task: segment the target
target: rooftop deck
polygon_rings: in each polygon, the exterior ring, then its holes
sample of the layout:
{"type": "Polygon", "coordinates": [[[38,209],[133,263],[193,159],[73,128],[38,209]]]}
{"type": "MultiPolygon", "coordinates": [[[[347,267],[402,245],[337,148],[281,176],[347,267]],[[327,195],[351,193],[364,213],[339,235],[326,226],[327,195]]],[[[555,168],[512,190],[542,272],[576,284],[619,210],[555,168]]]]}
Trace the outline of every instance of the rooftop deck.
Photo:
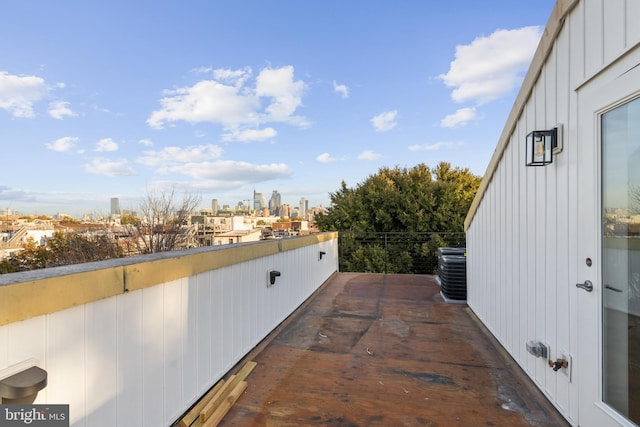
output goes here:
{"type": "Polygon", "coordinates": [[[248,379],[249,386],[220,425],[265,426],[335,425],[340,426],[561,426],[568,425],[520,369],[486,332],[465,305],[443,303],[437,283],[432,276],[337,273],[244,360],[255,360],[258,365],[248,379]]]}

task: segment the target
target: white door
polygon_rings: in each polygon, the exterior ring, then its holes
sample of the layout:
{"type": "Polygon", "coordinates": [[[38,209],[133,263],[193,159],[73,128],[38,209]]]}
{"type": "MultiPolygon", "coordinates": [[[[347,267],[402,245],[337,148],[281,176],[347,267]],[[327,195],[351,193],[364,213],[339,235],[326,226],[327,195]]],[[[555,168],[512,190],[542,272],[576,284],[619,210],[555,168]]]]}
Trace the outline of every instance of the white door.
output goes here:
{"type": "Polygon", "coordinates": [[[639,61],[640,51],[621,60],[579,89],[578,169],[578,217],[579,233],[577,297],[578,311],[576,330],[578,337],[578,351],[573,360],[579,391],[579,425],[584,426],[632,426],[640,423],[640,68],[639,61]]]}

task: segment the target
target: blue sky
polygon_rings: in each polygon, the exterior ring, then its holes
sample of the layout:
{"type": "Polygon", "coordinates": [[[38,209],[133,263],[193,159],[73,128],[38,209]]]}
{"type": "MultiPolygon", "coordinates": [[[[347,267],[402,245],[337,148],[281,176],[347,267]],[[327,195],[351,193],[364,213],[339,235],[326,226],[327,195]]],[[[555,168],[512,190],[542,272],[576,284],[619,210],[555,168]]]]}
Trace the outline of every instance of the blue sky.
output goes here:
{"type": "Polygon", "coordinates": [[[0,18],[0,142],[1,148],[0,209],[51,215],[61,212],[73,215],[109,213],[109,198],[118,196],[124,209],[134,209],[146,192],[173,188],[202,196],[202,208],[214,198],[232,206],[251,197],[254,188],[269,198],[273,190],[281,192],[283,202],[297,205],[303,196],[313,205],[329,205],[329,193],[337,190],[343,180],[352,188],[383,167],[409,167],[422,162],[432,167],[442,160],[483,175],[554,2],[550,0],[367,1],[164,1],[10,0],[3,2],[0,18]]]}

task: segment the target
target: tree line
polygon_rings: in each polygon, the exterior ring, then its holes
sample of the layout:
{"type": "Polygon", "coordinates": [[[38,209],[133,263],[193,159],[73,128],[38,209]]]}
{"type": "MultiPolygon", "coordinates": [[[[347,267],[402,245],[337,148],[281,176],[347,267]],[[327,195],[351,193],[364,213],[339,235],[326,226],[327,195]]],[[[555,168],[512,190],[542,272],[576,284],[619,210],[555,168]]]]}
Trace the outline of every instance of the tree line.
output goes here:
{"type": "Polygon", "coordinates": [[[145,254],[170,251],[191,246],[188,224],[191,212],[196,209],[201,197],[190,194],[183,194],[181,198],[174,188],[173,190],[165,192],[148,191],[138,208],[138,215],[125,214],[121,218],[121,232],[116,232],[106,225],[101,229],[83,233],[63,231],[58,230],[41,246],[31,237],[22,245],[22,249],[8,258],[0,261],[0,274],[118,258],[133,254],[145,254]]]}
{"type": "Polygon", "coordinates": [[[463,247],[465,243],[464,234],[464,220],[482,179],[473,174],[466,168],[452,167],[450,163],[440,162],[434,169],[422,163],[410,168],[385,167],[350,189],[343,180],[340,190],[330,194],[331,203],[324,213],[316,217],[316,224],[321,231],[340,231],[340,271],[400,273],[433,273],[438,247],[463,247]]]}
{"type": "MultiPolygon", "coordinates": [[[[351,189],[343,180],[337,192],[330,193],[331,205],[314,218],[319,231],[340,231],[340,270],[347,271],[393,273],[434,273],[434,262],[439,247],[463,247],[465,243],[464,234],[464,220],[482,179],[465,168],[453,167],[448,162],[441,162],[433,169],[422,163],[410,168],[382,168],[351,189]]],[[[80,263],[120,257],[130,254],[143,254],[175,250],[191,246],[188,224],[189,216],[200,202],[200,197],[186,194],[180,199],[175,190],[167,192],[149,192],[139,205],[139,216],[121,215],[121,224],[126,233],[115,234],[106,230],[102,233],[81,234],[57,232],[42,247],[31,240],[25,244],[23,250],[8,260],[0,261],[0,274],[17,271],[80,263]]]]}

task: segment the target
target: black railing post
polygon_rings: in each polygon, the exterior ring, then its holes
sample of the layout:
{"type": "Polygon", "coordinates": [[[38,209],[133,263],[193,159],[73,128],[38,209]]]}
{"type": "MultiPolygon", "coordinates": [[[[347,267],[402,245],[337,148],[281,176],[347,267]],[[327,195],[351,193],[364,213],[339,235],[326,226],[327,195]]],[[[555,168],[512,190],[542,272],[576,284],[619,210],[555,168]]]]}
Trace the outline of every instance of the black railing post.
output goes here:
{"type": "Polygon", "coordinates": [[[387,274],[387,270],[388,252],[388,247],[387,234],[385,231],[384,236],[384,274],[387,274]]]}

